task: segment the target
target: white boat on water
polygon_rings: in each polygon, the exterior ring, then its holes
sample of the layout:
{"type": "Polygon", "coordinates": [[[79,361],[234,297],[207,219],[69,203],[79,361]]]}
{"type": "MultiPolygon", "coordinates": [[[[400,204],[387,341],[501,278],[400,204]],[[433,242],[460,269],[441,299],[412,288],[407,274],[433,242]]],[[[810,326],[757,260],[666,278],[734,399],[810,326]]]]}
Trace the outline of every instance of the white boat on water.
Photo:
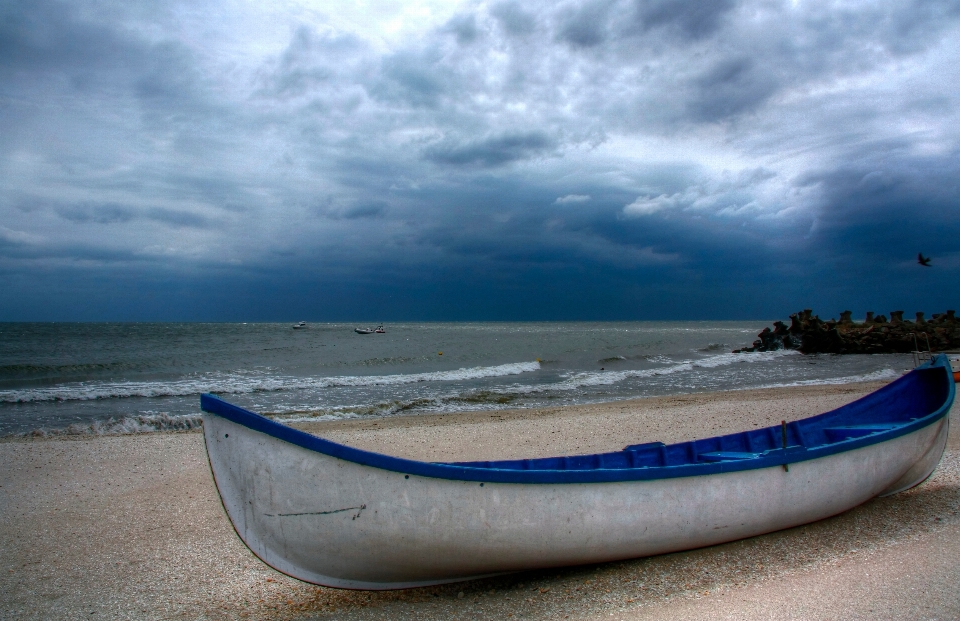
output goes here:
{"type": "Polygon", "coordinates": [[[307,327],[307,323],[304,321],[300,321],[292,326],[293,329],[303,329],[307,327]]]}
{"type": "Polygon", "coordinates": [[[362,327],[355,328],[355,332],[359,334],[371,334],[375,333],[379,334],[383,334],[386,332],[382,324],[375,328],[360,328],[362,327]]]}
{"type": "Polygon", "coordinates": [[[921,483],[934,471],[945,449],[955,386],[947,357],[940,355],[887,386],[848,405],[817,416],[772,427],[669,445],[654,443],[627,446],[618,452],[537,459],[448,463],[420,462],[359,450],[301,432],[208,395],[201,396],[204,434],[211,468],[226,512],[240,537],[256,556],[281,572],[310,583],[350,589],[398,589],[458,581],[522,570],[620,560],[713,545],[808,523],[841,513],[877,496],[893,494],[921,483]]]}

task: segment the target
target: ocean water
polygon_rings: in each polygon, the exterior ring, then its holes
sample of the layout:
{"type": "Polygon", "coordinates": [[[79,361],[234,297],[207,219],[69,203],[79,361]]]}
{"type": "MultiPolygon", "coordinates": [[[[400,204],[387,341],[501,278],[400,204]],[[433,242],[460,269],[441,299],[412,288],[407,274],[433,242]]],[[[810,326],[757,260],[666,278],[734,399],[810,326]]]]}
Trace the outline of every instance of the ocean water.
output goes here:
{"type": "Polygon", "coordinates": [[[792,351],[734,354],[730,350],[750,344],[767,322],[419,323],[387,324],[385,334],[356,335],[353,324],[311,324],[301,331],[278,323],[0,323],[0,435],[35,433],[125,433],[199,426],[199,395],[205,391],[282,421],[322,420],[421,413],[569,405],[661,395],[790,385],[846,383],[874,379],[892,379],[913,366],[911,355],[805,356],[792,351]]]}

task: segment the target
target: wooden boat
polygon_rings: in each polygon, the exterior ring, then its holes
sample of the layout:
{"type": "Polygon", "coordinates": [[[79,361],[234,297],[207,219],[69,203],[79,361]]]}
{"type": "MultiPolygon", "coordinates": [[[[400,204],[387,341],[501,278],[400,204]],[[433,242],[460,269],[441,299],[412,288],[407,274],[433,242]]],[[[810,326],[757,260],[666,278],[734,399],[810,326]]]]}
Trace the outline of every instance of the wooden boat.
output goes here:
{"type": "Polygon", "coordinates": [[[211,468],[225,509],[242,541],[261,559],[281,572],[310,583],[351,589],[398,589],[451,582],[528,569],[611,561],[702,547],[796,526],[838,514],[877,496],[893,494],[921,483],[934,471],[945,448],[955,388],[949,362],[942,354],[883,388],[839,409],[783,425],[669,445],[654,443],[627,446],[619,452],[538,459],[430,464],[359,450],[301,432],[206,394],[201,397],[204,433],[211,468]]]}

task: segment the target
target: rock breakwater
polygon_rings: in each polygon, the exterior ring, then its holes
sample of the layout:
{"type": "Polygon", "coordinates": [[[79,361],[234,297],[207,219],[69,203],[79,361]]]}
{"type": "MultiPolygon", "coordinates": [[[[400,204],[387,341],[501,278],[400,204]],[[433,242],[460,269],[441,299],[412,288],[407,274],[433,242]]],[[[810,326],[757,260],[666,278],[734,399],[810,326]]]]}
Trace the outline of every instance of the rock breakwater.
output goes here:
{"type": "Polygon", "coordinates": [[[892,311],[889,317],[868,312],[863,323],[853,322],[851,310],[842,312],[839,319],[822,320],[809,309],[790,315],[790,325],[778,321],[758,334],[758,338],[752,346],[734,350],[734,353],[794,349],[807,353],[865,354],[880,353],[908,353],[916,350],[936,352],[960,348],[960,318],[956,318],[954,309],[942,314],[934,314],[930,320],[924,319],[924,312],[917,312],[914,321],[903,318],[903,311],[892,311]]]}

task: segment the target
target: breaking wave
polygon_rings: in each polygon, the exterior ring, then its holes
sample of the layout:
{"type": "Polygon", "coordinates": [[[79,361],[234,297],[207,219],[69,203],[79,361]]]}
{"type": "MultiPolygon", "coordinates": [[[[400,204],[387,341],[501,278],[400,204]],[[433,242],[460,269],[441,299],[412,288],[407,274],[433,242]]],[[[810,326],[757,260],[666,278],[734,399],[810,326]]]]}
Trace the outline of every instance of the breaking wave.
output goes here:
{"type": "MultiPolygon", "coordinates": [[[[382,401],[371,405],[336,407],[311,410],[294,409],[269,413],[270,417],[283,422],[308,422],[370,416],[390,416],[413,410],[421,412],[449,412],[494,409],[516,406],[523,407],[523,397],[528,395],[558,392],[569,392],[591,387],[617,384],[629,379],[662,376],[693,371],[698,368],[710,369],[738,363],[754,363],[769,362],[784,356],[799,355],[794,350],[781,350],[770,352],[756,352],[744,354],[722,354],[697,360],[675,361],[672,365],[653,369],[570,373],[558,382],[548,382],[534,385],[518,384],[401,400],[382,401]]],[[[852,377],[826,381],[839,384],[885,378],[870,374],[863,379],[852,377]]]]}
{"type": "MultiPolygon", "coordinates": [[[[388,399],[366,404],[313,407],[301,405],[273,406],[272,411],[258,410],[264,415],[283,424],[391,416],[410,413],[474,411],[528,406],[528,395],[574,391],[593,386],[604,386],[635,378],[665,376],[694,371],[698,368],[710,369],[738,363],[750,364],[772,361],[777,358],[795,353],[787,349],[775,352],[758,352],[743,354],[723,354],[696,360],[675,361],[670,365],[652,369],[597,372],[578,372],[566,374],[557,381],[533,385],[517,383],[505,386],[459,390],[454,389],[429,396],[412,396],[408,398],[388,399]]],[[[60,429],[38,429],[19,436],[54,437],[133,434],[160,431],[185,431],[201,429],[201,415],[185,415],[175,416],[162,412],[129,415],[73,425],[60,429]]],[[[743,388],[768,388],[846,384],[862,382],[893,380],[902,373],[888,368],[864,374],[751,385],[743,388]]],[[[471,377],[491,377],[493,368],[500,370],[495,376],[505,375],[505,368],[519,365],[503,365],[481,369],[462,369],[450,372],[364,378],[385,384],[410,383],[426,376],[438,379],[449,379],[453,373],[461,377],[472,372],[471,377]]],[[[327,378],[339,382],[351,378],[327,378]]],[[[526,369],[533,370],[538,367],[520,365],[526,369]]]]}
{"type": "Polygon", "coordinates": [[[903,372],[899,372],[893,369],[888,368],[861,375],[849,376],[833,378],[828,378],[801,380],[787,383],[765,384],[757,388],[769,388],[826,385],[839,385],[864,382],[881,381],[893,380],[903,375],[903,372]]]}
{"type": "Polygon", "coordinates": [[[202,428],[202,421],[200,415],[189,415],[173,416],[166,413],[157,413],[104,419],[82,424],[73,424],[63,428],[42,428],[21,434],[13,434],[23,437],[50,438],[60,437],[100,435],[123,435],[162,431],[190,431],[202,428]]]}
{"type": "Polygon", "coordinates": [[[513,392],[532,393],[551,391],[570,391],[595,386],[607,386],[616,384],[628,379],[662,376],[693,371],[698,368],[711,369],[727,365],[769,362],[784,356],[801,355],[793,350],[779,350],[768,352],[755,352],[744,354],[726,353],[695,360],[673,361],[668,365],[661,368],[609,371],[574,372],[566,375],[564,380],[557,383],[537,385],[515,385],[501,390],[513,392]]]}
{"type": "Polygon", "coordinates": [[[203,393],[240,394],[286,390],[394,385],[408,384],[422,382],[459,381],[516,375],[540,370],[540,363],[535,361],[484,367],[462,368],[456,370],[394,375],[366,376],[302,377],[273,375],[262,371],[245,371],[205,374],[198,377],[167,382],[79,382],[47,387],[0,391],[0,403],[18,403],[61,401],[80,401],[115,398],[185,396],[203,393]]]}

